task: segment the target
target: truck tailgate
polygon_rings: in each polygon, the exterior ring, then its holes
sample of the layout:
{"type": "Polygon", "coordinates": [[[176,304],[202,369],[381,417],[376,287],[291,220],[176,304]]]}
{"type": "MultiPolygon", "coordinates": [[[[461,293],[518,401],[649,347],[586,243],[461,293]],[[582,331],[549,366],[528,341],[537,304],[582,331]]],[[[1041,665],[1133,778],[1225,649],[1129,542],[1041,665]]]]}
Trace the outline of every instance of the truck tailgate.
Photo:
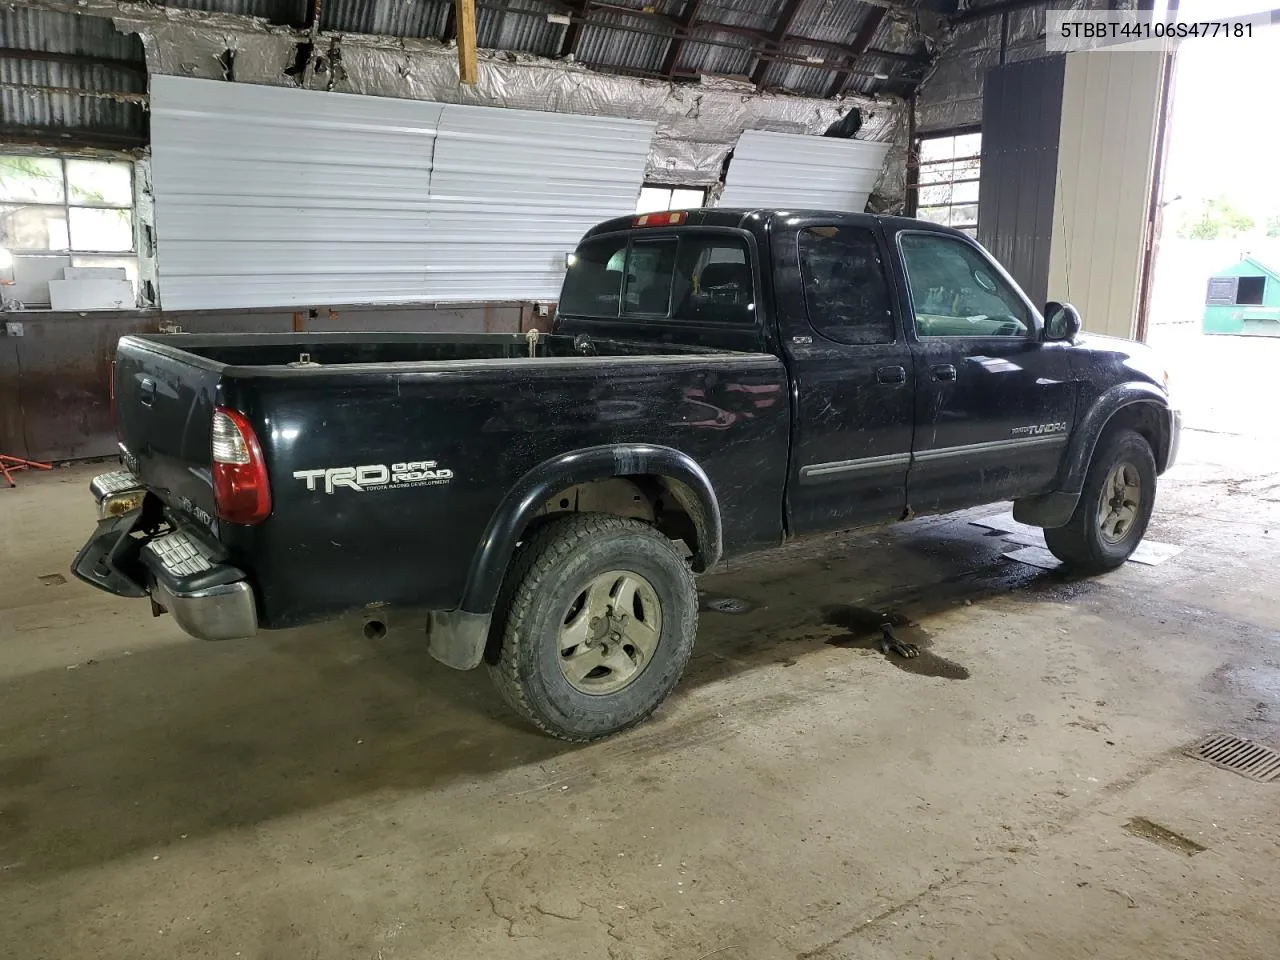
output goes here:
{"type": "Polygon", "coordinates": [[[196,517],[206,526],[211,525],[215,510],[211,476],[211,427],[220,373],[200,357],[155,351],[144,342],[127,336],[120,343],[116,356],[115,395],[117,425],[126,464],[145,485],[169,505],[196,517]]]}

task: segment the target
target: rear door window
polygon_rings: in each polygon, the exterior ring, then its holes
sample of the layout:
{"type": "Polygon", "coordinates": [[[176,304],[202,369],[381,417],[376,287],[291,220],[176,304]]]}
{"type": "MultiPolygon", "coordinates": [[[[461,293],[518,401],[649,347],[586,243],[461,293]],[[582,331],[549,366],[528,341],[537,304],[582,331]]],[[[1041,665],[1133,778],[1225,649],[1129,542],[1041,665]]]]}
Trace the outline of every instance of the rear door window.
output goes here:
{"type": "Polygon", "coordinates": [[[627,251],[627,236],[595,239],[585,242],[569,257],[566,278],[559,307],[564,313],[600,317],[618,317],[627,251]]]}
{"type": "Polygon", "coordinates": [[[896,327],[889,286],[875,237],[869,230],[859,227],[816,226],[801,230],[799,237],[799,252],[807,312],[812,327],[825,338],[849,345],[889,344],[896,341],[896,327]]]}
{"type": "Polygon", "coordinates": [[[754,324],[755,289],[747,244],[742,238],[711,234],[689,234],[682,237],[675,279],[672,316],[676,320],[697,324],[754,324]]]}

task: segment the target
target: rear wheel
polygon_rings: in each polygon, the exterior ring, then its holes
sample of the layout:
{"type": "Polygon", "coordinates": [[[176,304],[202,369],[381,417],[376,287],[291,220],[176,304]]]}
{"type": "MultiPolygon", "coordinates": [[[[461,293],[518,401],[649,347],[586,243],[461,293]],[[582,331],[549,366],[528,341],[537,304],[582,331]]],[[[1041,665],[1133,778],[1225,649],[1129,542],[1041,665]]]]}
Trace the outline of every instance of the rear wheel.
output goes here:
{"type": "Polygon", "coordinates": [[[1142,436],[1126,429],[1105,437],[1096,451],[1085,480],[1080,499],[1069,522],[1064,527],[1045,529],[1044,536],[1050,551],[1067,565],[1086,572],[1101,572],[1118,567],[1131,555],[1144,536],[1153,509],[1156,486],[1156,466],[1150,446],[1142,436]]]}
{"type": "Polygon", "coordinates": [[[499,612],[504,618],[499,655],[489,670],[504,700],[538,728],[561,739],[587,742],[628,728],[648,717],[674,688],[689,658],[697,624],[697,595],[691,570],[672,542],[640,520],[585,513],[552,522],[535,533],[522,548],[510,572],[499,612]]]}

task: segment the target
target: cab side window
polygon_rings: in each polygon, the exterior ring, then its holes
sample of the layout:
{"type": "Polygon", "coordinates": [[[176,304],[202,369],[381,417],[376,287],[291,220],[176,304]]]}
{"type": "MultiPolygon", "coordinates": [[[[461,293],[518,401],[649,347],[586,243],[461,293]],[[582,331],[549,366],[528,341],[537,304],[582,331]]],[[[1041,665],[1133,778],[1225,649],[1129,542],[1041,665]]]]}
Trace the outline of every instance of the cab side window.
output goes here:
{"type": "Polygon", "coordinates": [[[799,254],[807,314],[812,328],[827,339],[850,345],[887,344],[896,341],[896,329],[889,286],[875,237],[868,229],[856,227],[818,226],[803,229],[799,235],[799,254]]]}
{"type": "Polygon", "coordinates": [[[964,241],[944,235],[904,234],[899,240],[910,289],[916,331],[919,338],[991,336],[1026,337],[1034,325],[1023,301],[977,249],[964,241]]]}

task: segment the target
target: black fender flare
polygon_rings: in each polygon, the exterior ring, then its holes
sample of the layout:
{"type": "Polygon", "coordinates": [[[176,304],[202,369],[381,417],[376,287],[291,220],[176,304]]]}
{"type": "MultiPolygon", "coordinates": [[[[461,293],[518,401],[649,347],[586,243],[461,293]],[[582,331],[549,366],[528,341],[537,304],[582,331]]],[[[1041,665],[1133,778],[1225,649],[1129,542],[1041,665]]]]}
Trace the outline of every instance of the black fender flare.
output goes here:
{"type": "Polygon", "coordinates": [[[671,447],[642,443],[622,443],[595,446],[564,453],[543,462],[521,477],[496,508],[473,557],[459,609],[474,614],[491,614],[521,533],[553,493],[578,483],[628,476],[653,476],[681,483],[692,496],[692,502],[681,502],[691,514],[699,537],[693,560],[694,571],[705,572],[717,563],[722,553],[723,529],[718,499],[706,472],[688,455],[671,447]]]}
{"type": "MultiPolygon", "coordinates": [[[[1064,461],[1059,489],[1077,494],[1083,487],[1085,476],[1097,445],[1111,420],[1124,408],[1139,403],[1153,403],[1166,412],[1169,406],[1167,396],[1154,384],[1139,382],[1129,382],[1114,386],[1100,395],[1077,426],[1064,461]]],[[[1161,461],[1162,451],[1153,451],[1158,463],[1161,461]]]]}
{"type": "MultiPolygon", "coordinates": [[[[1122,410],[1137,404],[1154,404],[1167,414],[1170,410],[1167,395],[1153,384],[1136,381],[1116,385],[1103,392],[1092,404],[1084,416],[1075,425],[1053,492],[1016,501],[1014,508],[1015,520],[1037,526],[1051,528],[1065,525],[1073,514],[1097,445],[1113,418],[1122,410]]],[[[1162,466],[1170,452],[1166,450],[1155,450],[1157,465],[1162,466]]]]}

